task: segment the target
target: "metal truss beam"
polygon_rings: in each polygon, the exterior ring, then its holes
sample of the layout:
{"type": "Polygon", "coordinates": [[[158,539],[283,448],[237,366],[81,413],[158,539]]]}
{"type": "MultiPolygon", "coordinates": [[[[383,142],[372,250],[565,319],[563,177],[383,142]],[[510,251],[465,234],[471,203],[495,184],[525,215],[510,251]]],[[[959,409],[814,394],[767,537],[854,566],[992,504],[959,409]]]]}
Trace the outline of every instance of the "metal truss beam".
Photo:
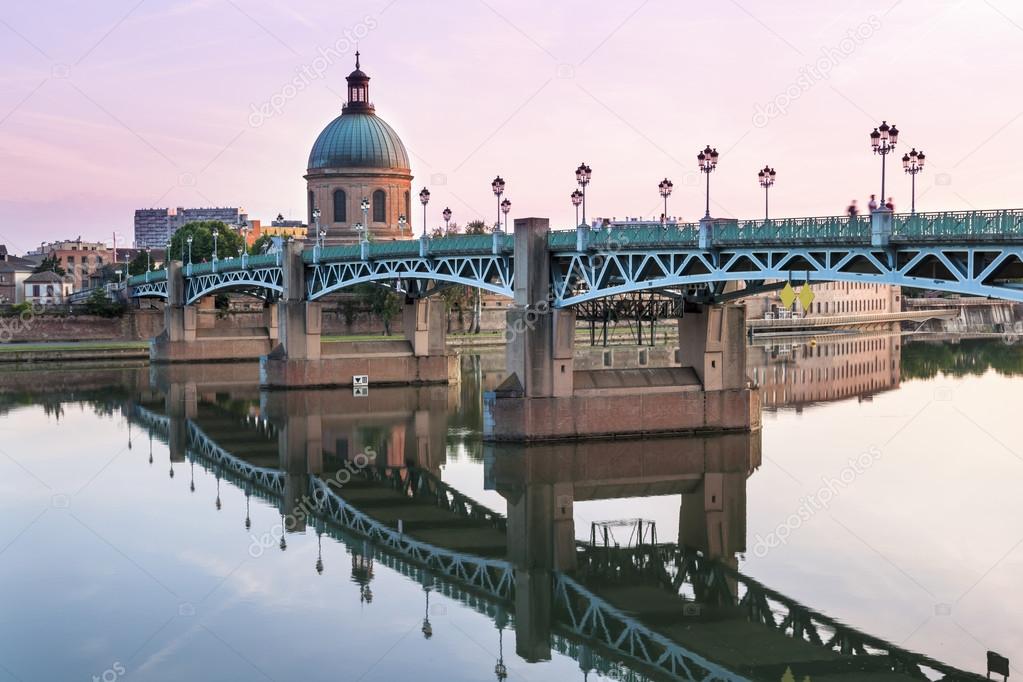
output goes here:
{"type": "Polygon", "coordinates": [[[313,265],[307,274],[307,292],[309,300],[315,300],[330,293],[360,284],[373,282],[404,292],[410,291],[409,282],[418,280],[454,284],[460,284],[511,297],[513,292],[513,273],[510,257],[503,255],[481,254],[462,256],[427,257],[410,257],[324,263],[313,265]]]}

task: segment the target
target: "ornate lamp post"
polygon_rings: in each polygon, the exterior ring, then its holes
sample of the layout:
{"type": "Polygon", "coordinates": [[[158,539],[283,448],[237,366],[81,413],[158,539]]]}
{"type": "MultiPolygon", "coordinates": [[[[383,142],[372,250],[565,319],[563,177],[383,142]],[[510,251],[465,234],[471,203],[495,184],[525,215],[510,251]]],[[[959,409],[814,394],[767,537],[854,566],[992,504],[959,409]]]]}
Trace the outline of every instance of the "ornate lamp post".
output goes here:
{"type": "Polygon", "coordinates": [[[168,269],[171,259],[172,243],[169,239],[166,243],[165,254],[165,260],[164,269],[168,269]]]}
{"type": "Polygon", "coordinates": [[[709,181],[710,175],[716,168],[718,161],[719,153],[708,145],[703,151],[699,152],[697,158],[700,171],[706,174],[706,205],[705,218],[710,218],[709,205],[709,181]]]}
{"type": "Polygon", "coordinates": [[[367,229],[365,225],[361,222],[357,222],[352,228],[356,231],[360,238],[360,241],[366,241],[366,235],[367,229]]]}
{"type": "Polygon", "coordinates": [[[658,185],[660,194],[664,201],[664,211],[662,215],[662,225],[666,225],[668,217],[667,208],[667,201],[673,190],[673,184],[669,179],[665,178],[658,185]]]}
{"type": "Polygon", "coordinates": [[[449,223],[452,216],[452,212],[448,206],[442,211],[442,216],[445,222],[445,233],[447,233],[449,229],[449,223]]]}
{"type": "Polygon", "coordinates": [[[768,166],[765,165],[765,167],[757,173],[760,186],[765,189],[765,222],[769,220],[769,210],[768,195],[770,187],[775,183],[776,175],[776,171],[768,166]]]}
{"type": "Polygon", "coordinates": [[[912,190],[911,195],[912,199],[911,204],[911,213],[915,213],[915,175],[923,170],[925,161],[925,155],[922,151],[918,152],[913,148],[910,153],[906,154],[902,158],[903,167],[905,172],[911,175],[911,182],[912,190]]]}
{"type": "Polygon", "coordinates": [[[363,214],[363,223],[367,228],[367,235],[368,233],[368,212],[370,207],[370,203],[367,198],[363,198],[360,203],[360,207],[363,214]]]}
{"type": "Polygon", "coordinates": [[[508,213],[510,212],[511,204],[510,200],[504,199],[500,205],[501,210],[504,215],[504,231],[507,232],[508,228],[507,222],[508,220],[508,213]]]}
{"type": "Polygon", "coordinates": [[[151,259],[150,248],[148,247],[146,248],[147,262],[147,274],[151,269],[151,259]]]}
{"type": "Polygon", "coordinates": [[[218,259],[218,252],[217,243],[219,232],[217,229],[214,229],[212,233],[214,244],[213,252],[212,257],[213,262],[216,262],[218,259]]]}
{"type": "Polygon", "coordinates": [[[582,202],[583,194],[577,189],[572,192],[571,197],[572,204],[575,208],[576,212],[576,217],[575,222],[577,226],[580,224],[579,217],[579,208],[582,202]]]}
{"type": "Polygon", "coordinates": [[[883,120],[881,126],[874,129],[870,135],[872,148],[874,153],[880,155],[882,159],[882,171],[880,200],[883,206],[885,194],[885,158],[896,146],[899,132],[895,125],[890,126],[883,120]]]}
{"type": "Polygon", "coordinates": [[[585,197],[586,187],[590,181],[592,173],[592,169],[584,163],[581,163],[575,172],[577,183],[581,189],[582,223],[586,224],[586,214],[585,197]]]}
{"type": "Polygon", "coordinates": [[[506,183],[499,175],[492,182],[492,189],[497,199],[497,223],[495,227],[495,231],[500,230],[501,218],[501,200],[505,189],[506,183]]]}
{"type": "Polygon", "coordinates": [[[188,247],[188,263],[190,267],[192,263],[192,249],[193,237],[190,233],[186,239],[188,247]]]}
{"type": "Polygon", "coordinates": [[[430,198],[430,191],[424,187],[420,193],[419,198],[423,207],[424,222],[423,223],[423,236],[425,237],[427,233],[427,205],[430,198]]]}
{"type": "Polygon", "coordinates": [[[398,218],[398,224],[399,234],[403,234],[403,233],[408,221],[406,215],[402,214],[398,218]]]}
{"type": "Polygon", "coordinates": [[[312,214],[315,230],[318,238],[317,241],[318,246],[322,246],[320,243],[319,234],[321,233],[320,224],[319,219],[320,221],[321,212],[318,207],[313,209],[312,214]]]}

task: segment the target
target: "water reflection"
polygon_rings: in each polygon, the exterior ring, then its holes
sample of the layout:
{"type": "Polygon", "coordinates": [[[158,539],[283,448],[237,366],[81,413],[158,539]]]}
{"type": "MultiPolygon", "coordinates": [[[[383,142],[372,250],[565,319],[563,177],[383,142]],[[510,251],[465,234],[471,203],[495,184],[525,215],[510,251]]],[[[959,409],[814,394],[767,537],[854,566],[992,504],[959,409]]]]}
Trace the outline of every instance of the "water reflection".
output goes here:
{"type": "MultiPolygon", "coordinates": [[[[442,676],[423,673],[421,679],[503,679],[517,675],[534,679],[780,679],[787,667],[816,679],[829,671],[873,675],[894,661],[913,674],[890,673],[887,679],[910,679],[921,669],[944,671],[948,679],[977,679],[854,629],[763,585],[738,570],[746,549],[750,483],[764,477],[761,434],[520,447],[481,444],[478,436],[482,388],[501,379],[500,356],[464,357],[465,380],[457,387],[373,388],[367,398],[342,391],[259,392],[254,366],[234,365],[40,373],[3,382],[0,415],[40,405],[51,418],[64,420],[73,406],[85,405],[101,419],[124,415],[134,427],[125,433],[134,453],[150,458],[152,477],[130,479],[132,490],[156,490],[156,476],[202,504],[186,507],[193,524],[215,527],[210,519],[228,519],[229,531],[216,531],[201,552],[232,565],[262,559],[253,570],[270,570],[265,557],[299,557],[291,580],[273,598],[291,602],[299,584],[340,575],[356,589],[340,599],[320,586],[308,588],[350,618],[352,606],[411,623],[415,637],[443,652],[442,676]],[[576,503],[624,500],[649,524],[648,507],[655,500],[672,500],[678,531],[656,543],[581,542],[576,503]],[[455,664],[473,644],[445,639],[456,615],[440,609],[458,609],[479,619],[468,632],[486,642],[487,662],[465,669],[455,664]],[[467,454],[488,501],[448,480],[453,460],[467,454]],[[868,650],[885,656],[850,656],[868,650]]],[[[880,334],[763,349],[754,362],[764,387],[775,392],[774,407],[861,398],[896,387],[914,372],[977,372],[981,363],[1009,374],[1019,367],[1020,349],[1006,346],[948,353],[880,334]]],[[[290,671],[308,678],[324,676],[318,659],[310,658],[290,671]]],[[[121,480],[101,489],[113,513],[120,513],[121,480]]],[[[160,499],[158,514],[174,517],[185,511],[181,498],[160,499]]],[[[189,551],[195,539],[178,539],[166,557],[189,551]]],[[[305,642],[329,648],[325,632],[306,633],[305,642]]],[[[346,619],[339,633],[352,639],[359,635],[346,619]]],[[[235,624],[238,634],[260,626],[255,621],[235,624]]]]}

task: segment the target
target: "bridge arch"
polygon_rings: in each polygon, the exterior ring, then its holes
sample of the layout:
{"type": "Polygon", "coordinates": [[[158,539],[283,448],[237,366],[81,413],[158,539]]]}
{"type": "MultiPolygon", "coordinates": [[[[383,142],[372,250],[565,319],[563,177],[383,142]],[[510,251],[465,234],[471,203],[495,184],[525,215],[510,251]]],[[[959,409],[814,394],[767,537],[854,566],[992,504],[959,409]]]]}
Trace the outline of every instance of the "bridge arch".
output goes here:
{"type": "Polygon", "coordinates": [[[893,251],[864,247],[830,248],[826,247],[750,248],[713,251],[699,249],[556,255],[552,264],[552,281],[555,307],[567,307],[619,294],[741,281],[789,280],[795,283],[840,282],[893,285],[1023,302],[1023,282],[1018,284],[1003,280],[1023,276],[1023,247],[1008,247],[997,250],[962,247],[924,246],[893,251]]]}

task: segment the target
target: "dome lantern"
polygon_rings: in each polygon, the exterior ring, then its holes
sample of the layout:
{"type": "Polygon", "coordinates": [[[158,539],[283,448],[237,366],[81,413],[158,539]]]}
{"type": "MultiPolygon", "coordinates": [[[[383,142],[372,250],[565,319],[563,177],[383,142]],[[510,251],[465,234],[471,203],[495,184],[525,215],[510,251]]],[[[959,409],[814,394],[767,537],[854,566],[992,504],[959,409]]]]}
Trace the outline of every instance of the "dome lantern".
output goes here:
{"type": "Polygon", "coordinates": [[[348,75],[346,79],[348,84],[348,101],[342,110],[349,111],[372,112],[374,109],[373,105],[369,102],[368,89],[369,76],[360,69],[360,54],[357,50],[356,55],[356,69],[348,75]]]}

